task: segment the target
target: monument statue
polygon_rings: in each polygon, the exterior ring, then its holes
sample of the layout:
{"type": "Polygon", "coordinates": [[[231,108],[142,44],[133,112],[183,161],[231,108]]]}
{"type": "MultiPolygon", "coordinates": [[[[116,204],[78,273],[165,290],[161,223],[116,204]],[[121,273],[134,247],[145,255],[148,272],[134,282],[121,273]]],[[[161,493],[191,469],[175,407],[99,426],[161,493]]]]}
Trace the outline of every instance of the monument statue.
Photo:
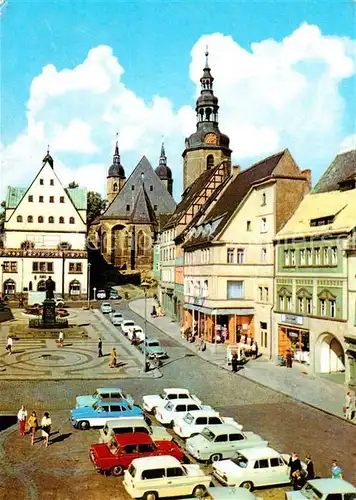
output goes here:
{"type": "Polygon", "coordinates": [[[50,277],[46,280],[45,285],[46,283],[46,300],[50,299],[54,299],[55,282],[53,281],[51,277],[50,277]]]}

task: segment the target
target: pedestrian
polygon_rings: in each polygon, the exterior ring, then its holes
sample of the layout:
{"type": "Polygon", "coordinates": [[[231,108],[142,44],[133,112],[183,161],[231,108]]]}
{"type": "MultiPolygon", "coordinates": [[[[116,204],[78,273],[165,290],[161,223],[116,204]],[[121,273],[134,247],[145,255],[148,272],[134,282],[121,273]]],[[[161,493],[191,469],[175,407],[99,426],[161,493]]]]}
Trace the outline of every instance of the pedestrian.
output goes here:
{"type": "Polygon", "coordinates": [[[27,411],[23,405],[22,405],[17,415],[17,417],[19,428],[20,435],[23,436],[25,435],[25,428],[27,417],[27,411]]]}
{"type": "Polygon", "coordinates": [[[290,478],[293,479],[293,475],[296,471],[300,471],[302,469],[301,462],[296,453],[294,452],[293,452],[290,458],[288,465],[290,469],[290,478]]]}
{"type": "Polygon", "coordinates": [[[156,318],[157,316],[157,311],[155,305],[154,307],[153,305],[151,314],[152,318],[156,318]]]}
{"type": "Polygon", "coordinates": [[[64,343],[64,335],[62,331],[60,331],[58,340],[60,348],[61,347],[63,347],[64,343]]]}
{"type": "Polygon", "coordinates": [[[45,446],[48,447],[50,434],[51,430],[51,426],[52,424],[50,416],[48,412],[45,412],[43,417],[41,421],[42,437],[44,438],[45,442],[45,446]]]}
{"type": "Polygon", "coordinates": [[[254,341],[253,340],[251,347],[251,352],[253,359],[256,359],[257,355],[257,343],[254,341]]]}
{"type": "Polygon", "coordinates": [[[232,367],[232,372],[237,373],[238,363],[238,356],[236,352],[235,351],[232,355],[231,363],[232,367]]]}
{"type": "Polygon", "coordinates": [[[305,460],[306,464],[307,480],[312,479],[316,478],[315,477],[314,465],[312,459],[310,455],[306,455],[305,460]]]}
{"type": "Polygon", "coordinates": [[[35,411],[33,411],[28,419],[28,423],[30,431],[31,439],[31,445],[35,444],[34,443],[35,435],[38,428],[38,419],[35,411]]]}
{"type": "Polygon", "coordinates": [[[6,351],[7,349],[9,356],[12,352],[13,340],[11,336],[9,334],[7,338],[7,342],[6,351]]]}
{"type": "Polygon", "coordinates": [[[288,349],[286,352],[286,357],[285,355],[286,361],[286,367],[288,368],[292,368],[292,354],[290,350],[288,349]]]}
{"type": "Polygon", "coordinates": [[[117,363],[117,356],[116,349],[117,348],[113,347],[110,354],[110,360],[109,367],[112,368],[116,367],[117,363]]]}
{"type": "Polygon", "coordinates": [[[351,392],[349,391],[348,391],[345,398],[344,415],[346,419],[351,421],[353,416],[354,406],[354,398],[351,392]]]}
{"type": "Polygon", "coordinates": [[[293,474],[292,478],[292,482],[293,490],[301,490],[305,484],[306,480],[305,472],[301,469],[300,470],[296,470],[293,474]]]}
{"type": "Polygon", "coordinates": [[[343,470],[338,464],[336,459],[332,460],[332,465],[330,469],[332,479],[343,479],[343,470]]]}
{"type": "Polygon", "coordinates": [[[99,359],[101,357],[103,357],[102,348],[102,340],[100,337],[98,340],[98,355],[99,359]]]}

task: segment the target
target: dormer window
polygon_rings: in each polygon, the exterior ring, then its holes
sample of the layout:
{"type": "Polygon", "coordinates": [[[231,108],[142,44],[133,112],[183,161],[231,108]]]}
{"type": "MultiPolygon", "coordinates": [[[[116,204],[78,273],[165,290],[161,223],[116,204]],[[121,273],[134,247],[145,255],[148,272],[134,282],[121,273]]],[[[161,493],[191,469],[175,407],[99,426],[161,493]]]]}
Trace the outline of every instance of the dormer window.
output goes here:
{"type": "Polygon", "coordinates": [[[333,215],[329,215],[331,216],[327,216],[313,219],[310,220],[310,226],[313,227],[327,225],[331,224],[334,222],[335,216],[333,215]]]}

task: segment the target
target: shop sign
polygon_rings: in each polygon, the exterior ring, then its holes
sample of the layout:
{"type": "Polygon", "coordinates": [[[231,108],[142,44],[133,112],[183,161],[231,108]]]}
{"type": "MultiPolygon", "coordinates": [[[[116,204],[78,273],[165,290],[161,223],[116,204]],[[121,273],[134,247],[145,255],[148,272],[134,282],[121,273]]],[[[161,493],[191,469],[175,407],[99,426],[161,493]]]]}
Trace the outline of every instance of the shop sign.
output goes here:
{"type": "Polygon", "coordinates": [[[299,337],[299,333],[297,332],[292,331],[288,331],[287,335],[290,337],[294,338],[298,338],[299,337]]]}
{"type": "Polygon", "coordinates": [[[287,314],[281,314],[281,320],[284,324],[285,323],[297,325],[302,325],[303,323],[303,318],[302,316],[298,316],[287,314]]]}

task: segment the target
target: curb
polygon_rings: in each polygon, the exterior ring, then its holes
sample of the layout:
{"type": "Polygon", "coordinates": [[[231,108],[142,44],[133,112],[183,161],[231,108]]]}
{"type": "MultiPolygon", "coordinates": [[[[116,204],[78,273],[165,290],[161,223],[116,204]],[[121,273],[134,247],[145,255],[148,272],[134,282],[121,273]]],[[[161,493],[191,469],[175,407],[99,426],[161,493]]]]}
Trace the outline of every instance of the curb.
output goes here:
{"type": "MultiPolygon", "coordinates": [[[[330,416],[335,417],[344,422],[352,425],[356,425],[356,421],[351,421],[347,420],[342,416],[319,407],[295,397],[283,391],[272,388],[269,386],[253,379],[241,373],[238,372],[235,374],[253,382],[261,387],[266,388],[278,394],[282,394],[290,399],[322,412],[330,416]]],[[[228,372],[232,373],[228,367],[218,364],[213,361],[202,356],[198,351],[194,350],[188,345],[179,338],[177,338],[166,332],[161,328],[152,322],[150,318],[147,318],[147,323],[148,323],[164,334],[173,339],[204,360],[215,366],[228,372]]],[[[128,306],[130,310],[142,318],[141,314],[134,310],[130,303],[134,302],[141,299],[134,299],[128,302],[128,306]]]]}

